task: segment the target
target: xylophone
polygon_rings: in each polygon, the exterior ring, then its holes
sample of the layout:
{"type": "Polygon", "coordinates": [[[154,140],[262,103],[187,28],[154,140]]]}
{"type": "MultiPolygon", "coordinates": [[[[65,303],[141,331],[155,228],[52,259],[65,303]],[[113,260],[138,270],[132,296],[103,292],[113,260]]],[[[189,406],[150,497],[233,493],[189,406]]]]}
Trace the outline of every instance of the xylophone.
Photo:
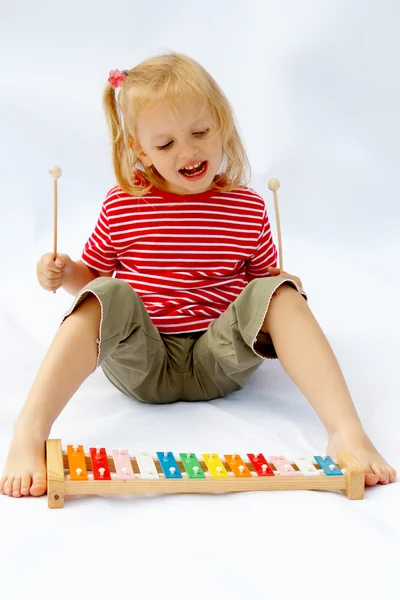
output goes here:
{"type": "Polygon", "coordinates": [[[141,451],[130,457],[127,449],[113,449],[110,456],[103,447],[91,447],[86,455],[82,445],[67,445],[67,452],[63,451],[60,439],[48,439],[46,443],[47,489],[49,508],[63,508],[65,496],[74,495],[190,493],[219,493],[276,490],[339,490],[350,499],[357,500],[364,498],[364,470],[350,452],[338,452],[336,464],[329,456],[301,457],[292,462],[281,456],[269,456],[267,460],[263,454],[247,454],[245,461],[239,454],[223,454],[223,461],[218,454],[202,454],[200,459],[193,453],[180,453],[178,458],[171,452],[157,452],[155,457],[150,453],[141,451]]]}

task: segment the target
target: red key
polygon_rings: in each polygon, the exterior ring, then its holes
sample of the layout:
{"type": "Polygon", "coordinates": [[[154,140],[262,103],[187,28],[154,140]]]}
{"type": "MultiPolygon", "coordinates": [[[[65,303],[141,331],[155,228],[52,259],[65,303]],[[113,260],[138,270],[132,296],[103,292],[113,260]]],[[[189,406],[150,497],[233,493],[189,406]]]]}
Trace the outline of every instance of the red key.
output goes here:
{"type": "Polygon", "coordinates": [[[248,454],[248,458],[254,467],[256,471],[259,476],[274,476],[274,473],[268,463],[263,454],[248,454]]]}
{"type": "Polygon", "coordinates": [[[104,448],[90,448],[90,453],[92,465],[93,475],[94,480],[111,480],[111,476],[108,464],[107,456],[104,448]]]}

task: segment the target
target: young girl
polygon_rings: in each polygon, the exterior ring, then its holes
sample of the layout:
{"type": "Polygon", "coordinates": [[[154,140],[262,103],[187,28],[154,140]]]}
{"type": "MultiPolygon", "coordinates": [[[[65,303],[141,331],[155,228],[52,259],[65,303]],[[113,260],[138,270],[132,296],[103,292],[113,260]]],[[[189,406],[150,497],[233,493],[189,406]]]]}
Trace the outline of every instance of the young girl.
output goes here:
{"type": "Polygon", "coordinates": [[[245,171],[249,166],[229,102],[212,77],[197,62],[181,54],[172,53],[152,58],[127,71],[112,71],[104,92],[104,105],[112,137],[113,164],[118,184],[107,193],[96,225],[83,249],[81,260],[74,261],[65,254],[46,254],[38,261],[37,274],[40,285],[49,292],[62,288],[76,297],[53,339],[13,429],[13,437],[0,486],[0,491],[10,496],[41,495],[46,491],[44,447],[54,421],[86,378],[100,365],[107,377],[124,394],[142,402],[167,403],[178,401],[212,400],[240,389],[266,358],[276,358],[319,415],[329,434],[327,453],[334,458],[337,450],[350,450],[364,466],[367,486],[395,481],[396,474],[371,443],[360,422],[341,371],[328,342],[310,310],[300,279],[276,269],[277,256],[263,199],[249,186],[245,171]]]}

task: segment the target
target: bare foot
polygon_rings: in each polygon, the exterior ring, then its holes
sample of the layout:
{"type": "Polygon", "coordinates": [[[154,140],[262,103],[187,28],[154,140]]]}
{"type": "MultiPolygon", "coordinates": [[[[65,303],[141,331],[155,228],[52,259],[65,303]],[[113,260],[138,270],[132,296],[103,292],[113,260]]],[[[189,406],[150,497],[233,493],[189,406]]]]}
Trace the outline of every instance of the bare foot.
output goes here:
{"type": "Polygon", "coordinates": [[[336,451],[347,451],[351,452],[363,467],[365,472],[365,484],[371,486],[375,485],[378,483],[385,484],[394,482],[396,478],[396,472],[384,459],[379,453],[365,433],[361,430],[356,432],[339,432],[329,438],[327,453],[334,461],[336,456],[336,451]]]}
{"type": "Polygon", "coordinates": [[[45,494],[47,486],[45,460],[45,440],[40,437],[33,437],[31,432],[20,432],[14,436],[10,445],[9,452],[3,475],[0,479],[0,493],[15,497],[19,497],[31,495],[38,496],[45,494]]]}

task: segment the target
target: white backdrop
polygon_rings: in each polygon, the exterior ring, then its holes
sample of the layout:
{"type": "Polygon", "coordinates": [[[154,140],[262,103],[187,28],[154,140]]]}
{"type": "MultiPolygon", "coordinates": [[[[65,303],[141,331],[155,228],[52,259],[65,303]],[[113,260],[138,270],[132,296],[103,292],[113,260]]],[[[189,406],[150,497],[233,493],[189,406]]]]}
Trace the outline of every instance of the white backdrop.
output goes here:
{"type": "MultiPolygon", "coordinates": [[[[52,183],[47,169],[60,164],[58,249],[76,260],[96,220],[107,189],[114,183],[107,130],[100,101],[109,70],[129,68],[147,57],[170,49],[185,53],[199,61],[216,78],[232,104],[253,169],[252,186],[265,197],[273,227],[276,223],[267,179],[278,177],[285,269],[302,278],[312,309],[337,354],[367,432],[388,461],[400,469],[398,382],[399,347],[398,284],[400,215],[398,199],[400,78],[398,69],[400,5],[395,1],[325,0],[162,2],[72,0],[62,3],[0,0],[0,150],[1,256],[0,468],[5,461],[12,426],[61,317],[73,298],[62,291],[54,295],[41,289],[36,279],[36,261],[52,248],[52,183]]],[[[1,587],[9,600],[57,584],[57,598],[72,597],[67,561],[74,555],[73,568],[81,579],[77,599],[87,592],[107,599],[119,584],[121,594],[130,590],[141,598],[268,598],[308,598],[359,597],[379,593],[384,600],[400,597],[395,567],[400,550],[399,491],[398,483],[369,490],[363,502],[353,503],[341,496],[312,492],[123,499],[90,498],[70,500],[62,511],[48,511],[45,498],[16,500],[0,496],[1,587]]],[[[118,393],[99,371],[86,381],[54,426],[52,434],[65,442],[174,451],[253,452],[256,448],[269,454],[324,454],[327,440],[323,426],[277,362],[264,364],[244,390],[216,402],[158,407],[136,404],[118,393]]]]}

